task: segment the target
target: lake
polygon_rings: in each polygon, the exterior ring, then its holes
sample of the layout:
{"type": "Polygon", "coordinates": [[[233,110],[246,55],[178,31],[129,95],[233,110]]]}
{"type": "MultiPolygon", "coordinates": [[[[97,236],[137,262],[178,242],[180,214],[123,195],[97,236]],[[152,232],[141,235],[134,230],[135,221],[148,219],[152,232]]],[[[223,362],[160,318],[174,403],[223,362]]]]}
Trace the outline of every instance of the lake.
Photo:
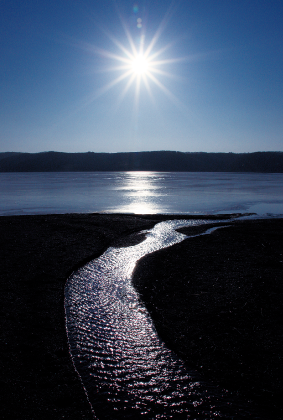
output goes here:
{"type": "Polygon", "coordinates": [[[260,215],[283,215],[283,174],[279,173],[266,174],[258,173],[214,173],[192,172],[60,172],[36,173],[0,173],[0,215],[13,215],[65,213],[84,213],[97,212],[101,213],[168,214],[204,214],[254,212],[260,215]]]}

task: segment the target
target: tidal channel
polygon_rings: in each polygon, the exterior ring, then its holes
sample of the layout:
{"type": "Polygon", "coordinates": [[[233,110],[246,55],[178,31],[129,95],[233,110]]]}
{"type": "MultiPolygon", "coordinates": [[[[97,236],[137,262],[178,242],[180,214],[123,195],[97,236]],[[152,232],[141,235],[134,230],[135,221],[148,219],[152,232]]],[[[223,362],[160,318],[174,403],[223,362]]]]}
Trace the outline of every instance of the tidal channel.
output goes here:
{"type": "Polygon", "coordinates": [[[111,247],[99,258],[89,263],[75,273],[68,279],[65,290],[66,324],[71,354],[75,368],[80,376],[95,417],[100,420],[109,419],[210,419],[218,418],[235,419],[247,418],[261,419],[248,402],[242,400],[230,392],[204,380],[193,368],[189,369],[173,352],[169,350],[159,338],[148,314],[131,282],[131,277],[137,261],[143,256],[182,241],[186,236],[175,231],[176,228],[211,223],[203,220],[176,220],[158,223],[152,230],[143,232],[145,240],[133,246],[123,247],[111,247]]]}

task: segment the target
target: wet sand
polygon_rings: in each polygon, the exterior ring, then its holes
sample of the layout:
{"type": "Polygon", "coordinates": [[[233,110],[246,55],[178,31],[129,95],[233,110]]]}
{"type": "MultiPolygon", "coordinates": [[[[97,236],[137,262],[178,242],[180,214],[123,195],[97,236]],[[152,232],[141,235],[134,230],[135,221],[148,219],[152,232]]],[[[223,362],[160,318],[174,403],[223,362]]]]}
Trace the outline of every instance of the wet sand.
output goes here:
{"type": "MultiPolygon", "coordinates": [[[[283,419],[282,401],[283,381],[283,311],[282,307],[283,289],[283,219],[252,221],[233,221],[229,226],[215,231],[211,234],[187,239],[183,242],[145,257],[139,263],[134,274],[134,284],[150,313],[159,334],[166,344],[185,361],[189,367],[195,368],[212,381],[256,403],[267,418],[283,419]]],[[[188,235],[203,231],[204,227],[179,229],[188,235]]]]}
{"type": "MultiPolygon", "coordinates": [[[[282,357],[283,353],[282,314],[282,289],[283,219],[247,222],[234,221],[232,227],[218,230],[211,235],[187,240],[182,243],[144,258],[136,270],[135,283],[152,316],[159,333],[168,345],[191,365],[196,366],[204,375],[251,398],[262,400],[263,407],[280,410],[279,400],[282,390],[282,357]]],[[[70,273],[88,261],[99,256],[110,244],[127,245],[123,238],[132,233],[152,227],[158,221],[170,218],[170,216],[90,215],[67,215],[25,216],[0,217],[1,299],[1,376],[2,390],[1,419],[93,419],[83,388],[74,370],[68,349],[64,315],[64,286],[70,273]]]]}

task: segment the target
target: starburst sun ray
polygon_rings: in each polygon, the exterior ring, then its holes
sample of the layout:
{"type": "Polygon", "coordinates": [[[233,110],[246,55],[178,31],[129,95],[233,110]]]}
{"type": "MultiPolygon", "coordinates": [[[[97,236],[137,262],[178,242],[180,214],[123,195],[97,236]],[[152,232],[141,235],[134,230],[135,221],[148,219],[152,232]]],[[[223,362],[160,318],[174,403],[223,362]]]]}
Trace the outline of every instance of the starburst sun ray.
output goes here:
{"type": "Polygon", "coordinates": [[[95,99],[121,83],[126,82],[121,92],[118,97],[117,104],[120,104],[135,83],[134,98],[134,108],[137,109],[139,100],[143,86],[154,103],[156,102],[152,90],[153,86],[157,86],[175,105],[178,101],[171,91],[159,80],[159,76],[170,78],[176,78],[176,75],[165,70],[164,66],[173,64],[184,60],[184,58],[174,58],[162,57],[175,42],[169,43],[154,51],[155,48],[167,24],[169,14],[167,14],[161,23],[153,36],[145,46],[145,35],[142,31],[137,45],[136,44],[125,22],[119,14],[119,16],[129,46],[123,43],[112,34],[104,29],[103,31],[118,49],[118,52],[114,52],[88,45],[87,48],[96,54],[112,61],[112,65],[100,70],[106,73],[111,72],[120,72],[120,74],[104,86],[100,88],[94,96],[95,99]]]}

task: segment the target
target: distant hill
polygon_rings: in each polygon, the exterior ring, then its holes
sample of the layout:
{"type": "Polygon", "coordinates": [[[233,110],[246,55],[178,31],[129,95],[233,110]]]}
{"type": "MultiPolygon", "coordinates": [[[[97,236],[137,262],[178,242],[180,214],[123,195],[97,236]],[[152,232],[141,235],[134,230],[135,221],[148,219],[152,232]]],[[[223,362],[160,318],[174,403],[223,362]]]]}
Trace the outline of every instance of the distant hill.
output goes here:
{"type": "Polygon", "coordinates": [[[190,153],[167,151],[135,152],[125,153],[66,153],[50,151],[51,152],[33,153],[16,153],[10,152],[4,153],[0,153],[0,172],[41,172],[104,171],[155,171],[212,172],[246,172],[279,173],[283,173],[283,152],[277,152],[233,153],[210,153],[198,152],[190,153]]]}
{"type": "Polygon", "coordinates": [[[0,160],[5,158],[21,154],[22,153],[16,152],[3,152],[5,153],[0,153],[0,160]]]}

